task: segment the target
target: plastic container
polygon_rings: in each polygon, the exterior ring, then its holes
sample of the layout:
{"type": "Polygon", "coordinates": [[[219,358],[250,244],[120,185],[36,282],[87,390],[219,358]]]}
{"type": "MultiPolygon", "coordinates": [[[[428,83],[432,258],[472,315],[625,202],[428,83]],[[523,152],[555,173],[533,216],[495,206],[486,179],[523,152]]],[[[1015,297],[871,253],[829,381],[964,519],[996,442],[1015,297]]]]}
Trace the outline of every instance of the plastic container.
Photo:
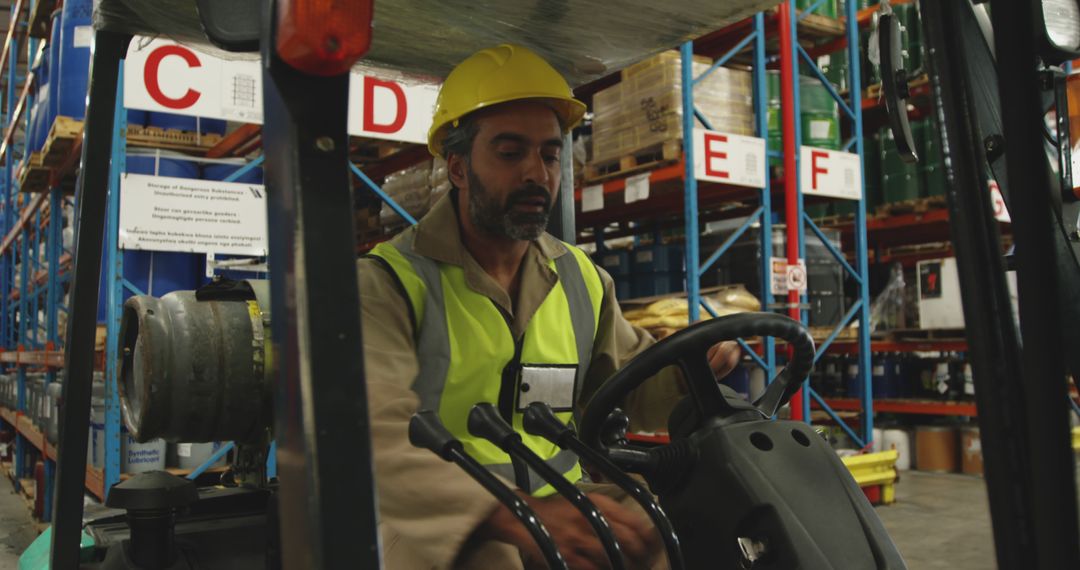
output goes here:
{"type": "Polygon", "coordinates": [[[51,32],[48,49],[50,62],[52,71],[52,79],[49,83],[49,95],[50,99],[49,110],[49,114],[53,119],[57,116],[59,108],[59,99],[58,90],[61,79],[62,39],[62,7],[53,11],[51,15],[52,22],[51,32]]]}
{"type": "MultiPolygon", "coordinates": [[[[207,164],[203,166],[202,174],[202,178],[206,180],[224,180],[240,169],[243,165],[223,164],[207,164]]],[[[254,167],[231,182],[242,183],[263,184],[263,172],[261,167],[254,167]]]]}
{"type": "Polygon", "coordinates": [[[192,132],[199,132],[207,134],[225,134],[227,124],[225,120],[217,119],[211,119],[161,112],[148,112],[146,124],[154,127],[192,132]]]}
{"type": "Polygon", "coordinates": [[[749,372],[746,367],[740,364],[735,367],[722,381],[726,385],[734,390],[744,398],[749,400],[751,392],[750,379],[749,372]]]}
{"type": "MultiPolygon", "coordinates": [[[[210,442],[206,443],[178,443],[169,445],[170,463],[179,468],[192,470],[201,466],[216,452],[223,446],[223,442],[210,442]]],[[[227,464],[224,456],[211,466],[211,468],[223,467],[227,464]]]]}
{"type": "Polygon", "coordinates": [[[88,75],[90,64],[90,46],[93,34],[92,27],[93,0],[65,0],[62,10],[61,21],[61,39],[59,81],[56,93],[59,97],[58,114],[82,120],[85,116],[85,111],[88,87],[88,75]]]}
{"type": "Polygon", "coordinates": [[[849,398],[858,398],[862,397],[863,391],[863,381],[859,373],[859,361],[855,358],[847,358],[843,365],[843,374],[845,389],[845,395],[849,398]]]}
{"type": "Polygon", "coordinates": [[[123,428],[121,436],[121,472],[126,473],[138,473],[165,469],[166,443],[162,438],[143,443],[138,442],[123,428]]]}
{"type": "Polygon", "coordinates": [[[601,267],[610,274],[613,279],[616,291],[616,297],[620,299],[627,299],[632,298],[632,275],[630,254],[629,250],[617,249],[597,253],[594,258],[601,267]]]}
{"type": "Polygon", "coordinates": [[[885,358],[882,354],[876,353],[872,356],[871,365],[871,372],[872,394],[875,398],[887,398],[892,396],[887,394],[886,381],[886,370],[887,368],[885,358]]]}
{"type": "MultiPolygon", "coordinates": [[[[824,0],[812,13],[814,14],[834,19],[837,17],[837,0],[824,0]]],[[[815,0],[796,0],[796,8],[800,11],[806,11],[815,5],[815,0]]]]}
{"type": "Polygon", "coordinates": [[[127,112],[127,122],[129,126],[145,127],[148,123],[148,112],[141,110],[137,110],[129,109],[127,112]]]}
{"type": "Polygon", "coordinates": [[[60,409],[59,405],[62,395],[63,384],[58,379],[48,385],[48,393],[51,411],[46,426],[46,436],[49,442],[55,444],[58,442],[59,430],[59,415],[60,409]]]}
{"type": "Polygon", "coordinates": [[[92,464],[96,469],[101,469],[104,463],[104,435],[105,407],[105,388],[104,383],[95,381],[92,387],[91,410],[91,430],[92,464]]]}
{"type": "Polygon", "coordinates": [[[910,470],[913,458],[910,432],[905,429],[884,429],[882,436],[881,449],[884,451],[895,450],[899,453],[894,467],[899,470],[910,470]]]}
{"type": "Polygon", "coordinates": [[[915,449],[916,461],[915,466],[917,470],[944,473],[953,473],[958,471],[960,466],[957,431],[953,426],[919,426],[916,430],[916,440],[915,449]]]}
{"type": "Polygon", "coordinates": [[[966,426],[961,431],[961,467],[964,474],[983,476],[983,457],[982,453],[980,431],[977,426],[966,426]]]}

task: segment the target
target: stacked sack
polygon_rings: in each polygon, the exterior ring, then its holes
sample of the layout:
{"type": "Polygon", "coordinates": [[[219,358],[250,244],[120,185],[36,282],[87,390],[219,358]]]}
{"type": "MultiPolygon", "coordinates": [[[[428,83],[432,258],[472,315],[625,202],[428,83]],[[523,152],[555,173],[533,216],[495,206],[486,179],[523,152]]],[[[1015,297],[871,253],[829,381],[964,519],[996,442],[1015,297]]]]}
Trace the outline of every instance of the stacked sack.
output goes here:
{"type": "MultiPolygon", "coordinates": [[[[388,175],[381,188],[384,192],[415,219],[421,219],[437,201],[450,190],[446,161],[440,157],[433,160],[429,160],[388,175]]],[[[384,229],[388,230],[405,225],[405,220],[388,204],[384,203],[381,208],[380,221],[384,229]]]]}
{"type": "MultiPolygon", "coordinates": [[[[642,308],[625,311],[623,316],[632,324],[648,331],[657,339],[662,339],[690,325],[688,304],[686,298],[666,298],[654,302],[642,308]]],[[[761,310],[761,303],[755,296],[749,293],[743,285],[734,285],[723,289],[715,294],[702,297],[702,301],[720,317],[745,312],[756,312],[761,310]]],[[[704,309],[700,312],[702,320],[712,319],[712,315],[704,309]]]]}

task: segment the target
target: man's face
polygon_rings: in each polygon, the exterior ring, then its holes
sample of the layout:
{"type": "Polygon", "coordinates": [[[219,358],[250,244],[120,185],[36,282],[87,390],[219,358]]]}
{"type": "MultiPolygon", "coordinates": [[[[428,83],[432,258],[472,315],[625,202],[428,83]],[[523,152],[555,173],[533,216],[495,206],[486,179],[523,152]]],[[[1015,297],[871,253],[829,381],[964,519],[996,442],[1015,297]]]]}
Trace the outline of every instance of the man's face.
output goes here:
{"type": "Polygon", "coordinates": [[[558,194],[561,180],[560,154],[562,150],[562,133],[557,117],[549,107],[533,102],[512,102],[486,110],[477,120],[478,130],[469,159],[451,156],[450,169],[452,180],[461,191],[471,224],[487,236],[516,240],[530,240],[538,238],[545,231],[553,204],[558,194]]]}

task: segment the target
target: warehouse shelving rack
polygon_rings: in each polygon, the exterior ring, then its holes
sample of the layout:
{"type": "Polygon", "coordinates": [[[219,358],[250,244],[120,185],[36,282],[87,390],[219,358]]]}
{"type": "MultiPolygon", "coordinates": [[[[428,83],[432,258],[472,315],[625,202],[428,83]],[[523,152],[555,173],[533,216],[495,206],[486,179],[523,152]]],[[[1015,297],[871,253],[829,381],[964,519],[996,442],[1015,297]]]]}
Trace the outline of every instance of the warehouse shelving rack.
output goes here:
{"type": "Polygon", "coordinates": [[[35,195],[22,193],[16,174],[16,161],[28,159],[29,150],[16,136],[20,126],[28,133],[30,128],[30,111],[35,101],[31,93],[37,81],[33,71],[35,58],[43,57],[42,42],[31,34],[29,16],[40,12],[36,3],[16,0],[11,9],[10,23],[0,56],[0,69],[5,81],[0,158],[4,163],[0,186],[3,240],[0,244],[0,337],[4,350],[0,355],[0,362],[15,366],[17,382],[17,410],[2,410],[0,417],[15,431],[15,447],[12,476],[18,489],[21,478],[32,475],[31,454],[40,454],[44,465],[44,521],[51,516],[56,452],[27,414],[27,367],[44,368],[48,384],[56,380],[56,369],[62,360],[62,341],[59,335],[59,314],[67,309],[61,303],[61,292],[71,258],[62,248],[62,213],[65,200],[57,177],[50,178],[47,192],[35,195]],[[14,287],[16,258],[19,266],[18,287],[14,287]],[[25,59],[26,73],[19,75],[20,59],[25,59]],[[45,323],[39,321],[40,312],[44,312],[45,323]],[[39,254],[44,243],[44,258],[39,254]],[[16,87],[22,81],[21,91],[16,87]]]}
{"type": "MultiPolygon", "coordinates": [[[[848,102],[836,92],[806,50],[798,42],[798,22],[820,6],[820,0],[803,13],[797,12],[793,0],[780,4],[776,17],[779,28],[779,65],[781,72],[781,104],[784,148],[782,153],[768,152],[769,158],[782,158],[784,162],[783,194],[786,217],[787,262],[792,265],[805,258],[806,228],[810,228],[859,287],[859,295],[837,326],[818,348],[816,360],[828,351],[847,325],[857,318],[859,324],[857,347],[863,393],[859,407],[862,412],[861,435],[854,432],[807,383],[791,404],[793,418],[810,420],[810,399],[817,402],[860,446],[870,445],[873,427],[873,411],[870,375],[869,298],[866,230],[865,193],[856,214],[852,233],[856,241],[855,267],[835,248],[803,210],[803,195],[799,186],[798,163],[801,142],[799,100],[799,60],[805,61],[837,102],[840,109],[854,124],[854,136],[843,145],[843,150],[854,150],[862,163],[862,111],[858,33],[859,19],[854,2],[847,2],[844,35],[849,66],[849,90],[855,103],[848,102]]],[[[791,317],[806,324],[805,296],[790,291],[785,303],[775,304],[770,288],[770,273],[772,249],[772,184],[767,173],[765,186],[760,193],[760,204],[714,253],[702,263],[698,222],[701,213],[698,182],[694,175],[694,123],[696,119],[711,130],[708,120],[694,105],[693,90],[683,88],[683,148],[687,299],[691,323],[699,319],[701,306],[711,313],[713,309],[701,302],[700,278],[752,225],[760,227],[762,303],[766,310],[785,308],[791,317]]],[[[755,125],[759,137],[767,138],[767,94],[765,70],[769,60],[765,49],[766,27],[765,13],[754,16],[751,32],[714,63],[713,69],[725,63],[752,43],[755,99],[755,125]]],[[[775,368],[775,345],[767,338],[758,351],[739,340],[745,353],[772,378],[775,368]]],[[[693,41],[681,46],[684,87],[700,80],[692,75],[693,41]]],[[[838,49],[843,46],[835,41],[829,43],[838,49]]]]}
{"type": "MultiPolygon", "coordinates": [[[[0,188],[3,230],[0,250],[0,362],[15,366],[18,384],[17,410],[0,409],[0,420],[10,424],[16,435],[12,477],[17,487],[21,478],[30,475],[29,455],[40,452],[45,466],[43,523],[51,516],[57,450],[27,416],[26,368],[43,368],[50,383],[64,364],[63,338],[59,333],[59,317],[69,309],[62,303],[64,283],[70,279],[72,253],[63,249],[63,209],[70,201],[61,184],[74,173],[81,154],[81,136],[59,164],[50,170],[47,192],[35,194],[21,192],[16,164],[26,153],[18,134],[20,126],[28,130],[34,80],[29,54],[37,54],[40,42],[25,31],[32,25],[26,18],[42,12],[41,6],[16,0],[0,60],[0,67],[6,80],[0,158],[4,161],[0,188]],[[27,54],[27,72],[20,77],[17,66],[23,44],[27,54]],[[20,263],[17,288],[15,272],[16,258],[20,263]],[[38,254],[41,244],[45,245],[43,259],[38,254]],[[45,322],[39,323],[39,312],[44,312],[45,322]],[[21,91],[15,88],[21,79],[21,91]]],[[[142,294],[123,274],[123,259],[117,243],[120,173],[125,170],[127,124],[125,112],[116,113],[108,207],[108,222],[111,230],[103,253],[109,278],[105,352],[98,355],[96,368],[106,371],[105,465],[100,469],[87,466],[86,489],[102,501],[110,487],[120,481],[120,449],[121,415],[116,387],[118,343],[123,289],[142,294]]],[[[169,471],[195,478],[232,448],[227,444],[202,467],[190,471],[174,469],[169,471]]],[[[226,181],[232,181],[263,163],[261,155],[236,171],[226,181]]],[[[49,18],[44,18],[44,31],[37,34],[48,38],[49,18]]],[[[119,110],[123,110],[122,100],[118,100],[119,110]]]]}
{"type": "MultiPolygon", "coordinates": [[[[104,370],[105,374],[104,461],[101,471],[103,491],[100,497],[104,499],[113,485],[121,481],[121,456],[122,414],[118,391],[120,331],[124,290],[130,291],[134,296],[147,294],[124,277],[123,252],[118,243],[120,208],[121,180],[126,169],[127,144],[127,113],[122,96],[117,96],[115,104],[109,183],[106,210],[106,237],[103,257],[105,261],[106,291],[106,328],[104,370]]],[[[184,474],[191,478],[197,477],[232,449],[232,443],[228,442],[199,467],[184,474]]],[[[262,154],[239,168],[222,181],[227,182],[235,181],[265,162],[262,154]]],[[[117,92],[123,94],[124,68],[122,64],[119,69],[117,92]]],[[[271,474],[273,474],[273,461],[271,456],[271,474]]]]}
{"type": "MultiPolygon", "coordinates": [[[[771,188],[769,177],[769,161],[765,160],[761,166],[765,171],[763,178],[765,182],[759,197],[760,204],[708,259],[701,261],[699,226],[699,185],[695,175],[694,152],[695,120],[699,121],[709,130],[714,130],[709,120],[694,104],[694,86],[752,43],[754,62],[752,76],[754,99],[755,130],[760,138],[768,139],[767,115],[768,95],[767,90],[765,36],[766,32],[764,14],[754,15],[753,31],[717,60],[701,76],[693,77],[693,41],[688,41],[681,46],[684,191],[685,253],[686,282],[689,320],[694,322],[700,319],[702,306],[713,316],[717,316],[712,307],[704,303],[701,294],[701,278],[720,257],[753,225],[759,225],[761,266],[761,302],[766,311],[775,303],[770,286],[772,219],[771,188]]],[[[764,340],[762,358],[741,339],[737,340],[745,352],[771,379],[775,370],[775,341],[770,337],[764,340]]]]}

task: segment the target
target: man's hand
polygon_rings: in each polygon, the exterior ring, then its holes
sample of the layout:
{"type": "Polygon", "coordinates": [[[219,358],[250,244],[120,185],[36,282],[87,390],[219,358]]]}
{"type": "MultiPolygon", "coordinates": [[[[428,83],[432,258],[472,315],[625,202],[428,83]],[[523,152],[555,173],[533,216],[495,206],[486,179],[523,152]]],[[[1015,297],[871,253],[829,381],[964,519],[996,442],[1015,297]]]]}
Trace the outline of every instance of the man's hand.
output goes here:
{"type": "MultiPolygon", "coordinates": [[[[576,570],[603,570],[611,567],[604,549],[586,519],[570,502],[559,496],[539,499],[523,495],[550,533],[570,568],[576,570]]],[[[611,525],[629,569],[647,569],[660,550],[660,541],[650,522],[642,516],[629,510],[610,497],[594,493],[588,495],[611,525]]],[[[528,532],[506,507],[500,505],[478,530],[482,537],[512,544],[520,549],[526,568],[547,568],[542,553],[528,532]]]]}
{"type": "Polygon", "coordinates": [[[718,380],[722,379],[733,371],[738,364],[741,357],[741,350],[737,342],[731,341],[725,341],[712,346],[707,353],[709,364],[718,380]]]}

